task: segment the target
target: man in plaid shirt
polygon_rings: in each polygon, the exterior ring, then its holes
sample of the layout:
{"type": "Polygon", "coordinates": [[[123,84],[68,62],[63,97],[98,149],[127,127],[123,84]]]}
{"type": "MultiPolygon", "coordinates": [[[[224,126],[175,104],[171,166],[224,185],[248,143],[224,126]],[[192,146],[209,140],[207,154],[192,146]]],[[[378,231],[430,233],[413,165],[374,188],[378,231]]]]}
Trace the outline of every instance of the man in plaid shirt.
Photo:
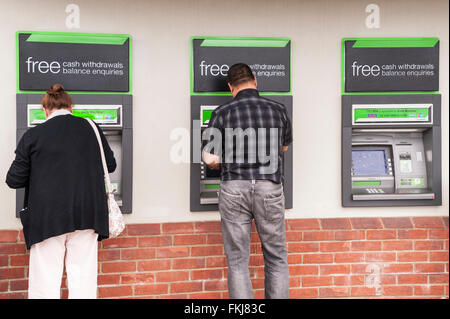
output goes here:
{"type": "Polygon", "coordinates": [[[234,99],[215,109],[211,116],[208,127],[202,137],[209,142],[203,149],[203,161],[212,168],[221,170],[221,183],[219,199],[223,240],[228,264],[228,288],[230,298],[248,299],[253,297],[248,265],[249,258],[251,225],[253,218],[261,241],[265,264],[265,298],[289,298],[289,272],[288,268],[285,230],[283,180],[283,155],[292,141],[292,127],[284,105],[260,96],[257,90],[257,81],[248,65],[240,63],[232,66],[228,72],[228,84],[234,99]]]}

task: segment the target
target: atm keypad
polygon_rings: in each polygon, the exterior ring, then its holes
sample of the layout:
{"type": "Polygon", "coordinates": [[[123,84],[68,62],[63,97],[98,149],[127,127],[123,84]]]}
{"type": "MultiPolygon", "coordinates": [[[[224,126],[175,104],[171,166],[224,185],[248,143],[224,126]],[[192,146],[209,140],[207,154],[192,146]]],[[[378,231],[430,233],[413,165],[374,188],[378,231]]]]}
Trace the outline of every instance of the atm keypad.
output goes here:
{"type": "Polygon", "coordinates": [[[205,162],[201,161],[200,166],[201,175],[201,179],[204,179],[205,177],[205,168],[204,163],[205,162]]]}
{"type": "Polygon", "coordinates": [[[387,163],[388,173],[389,175],[393,175],[393,171],[392,166],[391,158],[387,158],[387,163]]]}

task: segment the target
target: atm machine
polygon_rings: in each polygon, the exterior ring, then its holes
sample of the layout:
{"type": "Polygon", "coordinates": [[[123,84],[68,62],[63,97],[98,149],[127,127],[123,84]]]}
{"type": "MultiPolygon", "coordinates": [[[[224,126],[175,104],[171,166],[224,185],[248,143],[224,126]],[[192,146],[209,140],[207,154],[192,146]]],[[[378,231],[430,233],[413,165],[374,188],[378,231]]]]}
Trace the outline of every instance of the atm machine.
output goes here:
{"type": "MultiPolygon", "coordinates": [[[[209,120],[214,109],[228,102],[233,99],[228,87],[227,72],[232,65],[238,62],[247,63],[252,69],[258,81],[258,90],[260,95],[283,104],[286,108],[288,115],[292,120],[293,101],[291,81],[291,42],[290,38],[238,37],[195,37],[191,38],[191,78],[190,85],[191,93],[190,100],[191,114],[190,121],[191,125],[190,152],[190,212],[218,211],[218,206],[220,190],[220,171],[210,169],[202,160],[202,133],[208,126],[209,120]]],[[[284,153],[283,160],[285,208],[289,209],[293,207],[293,148],[291,144],[288,151],[284,153]]]]}
{"type": "Polygon", "coordinates": [[[441,183],[441,96],[437,94],[426,94],[400,95],[342,95],[342,206],[434,206],[442,204],[441,183]]]}
{"type": "MultiPolygon", "coordinates": [[[[101,128],[114,154],[117,164],[117,168],[110,176],[115,198],[121,209],[122,213],[131,213],[132,209],[132,155],[133,151],[132,122],[132,95],[120,94],[71,94],[74,103],[73,110],[73,115],[94,120],[101,128]]],[[[18,142],[25,132],[29,129],[45,121],[45,115],[40,102],[42,98],[42,94],[17,94],[17,132],[16,137],[18,142]]],[[[16,213],[23,209],[24,189],[18,189],[16,192],[16,213]]]]}
{"type": "MultiPolygon", "coordinates": [[[[202,161],[200,163],[200,205],[214,204],[218,204],[218,198],[220,187],[220,170],[214,170],[212,169],[202,161]]],[[[208,126],[210,118],[212,113],[219,105],[200,105],[200,124],[201,128],[200,132],[202,137],[204,131],[208,126]]]]}

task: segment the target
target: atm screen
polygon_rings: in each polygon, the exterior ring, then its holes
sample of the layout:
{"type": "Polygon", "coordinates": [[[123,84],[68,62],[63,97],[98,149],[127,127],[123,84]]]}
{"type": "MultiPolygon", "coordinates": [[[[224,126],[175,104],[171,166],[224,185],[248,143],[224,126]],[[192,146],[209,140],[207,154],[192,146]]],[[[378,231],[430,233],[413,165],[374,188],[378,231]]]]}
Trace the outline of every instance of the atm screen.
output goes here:
{"type": "Polygon", "coordinates": [[[211,117],[212,113],[214,110],[202,110],[201,119],[202,123],[200,124],[204,125],[208,125],[211,117]]]}
{"type": "MultiPolygon", "coordinates": [[[[122,114],[122,105],[79,105],[77,104],[73,106],[72,116],[75,116],[85,118],[89,118],[95,121],[99,125],[103,126],[116,127],[120,127],[122,124],[121,120],[122,114]]],[[[42,123],[46,121],[46,117],[41,105],[39,104],[28,104],[28,126],[31,127],[42,123]]]]}
{"type": "Polygon", "coordinates": [[[386,162],[386,155],[384,150],[352,150],[352,158],[354,171],[354,175],[387,175],[386,162]]]}
{"type": "Polygon", "coordinates": [[[205,165],[205,171],[206,169],[205,176],[207,178],[221,179],[220,178],[221,174],[221,170],[214,170],[208,167],[208,165],[205,165]]]}

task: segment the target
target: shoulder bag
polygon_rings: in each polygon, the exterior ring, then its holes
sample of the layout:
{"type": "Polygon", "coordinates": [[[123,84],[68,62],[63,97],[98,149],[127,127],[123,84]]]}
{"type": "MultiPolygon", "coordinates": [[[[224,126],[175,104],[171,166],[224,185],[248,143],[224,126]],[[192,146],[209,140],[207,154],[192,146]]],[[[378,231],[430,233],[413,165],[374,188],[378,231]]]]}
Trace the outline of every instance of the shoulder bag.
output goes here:
{"type": "Polygon", "coordinates": [[[93,129],[97,138],[100,150],[102,162],[104,173],[104,177],[106,186],[108,207],[109,219],[109,238],[113,238],[119,236],[125,227],[125,223],[124,218],[118,205],[114,198],[114,196],[107,167],[102,143],[97,127],[92,120],[87,118],[87,120],[93,129]]]}

